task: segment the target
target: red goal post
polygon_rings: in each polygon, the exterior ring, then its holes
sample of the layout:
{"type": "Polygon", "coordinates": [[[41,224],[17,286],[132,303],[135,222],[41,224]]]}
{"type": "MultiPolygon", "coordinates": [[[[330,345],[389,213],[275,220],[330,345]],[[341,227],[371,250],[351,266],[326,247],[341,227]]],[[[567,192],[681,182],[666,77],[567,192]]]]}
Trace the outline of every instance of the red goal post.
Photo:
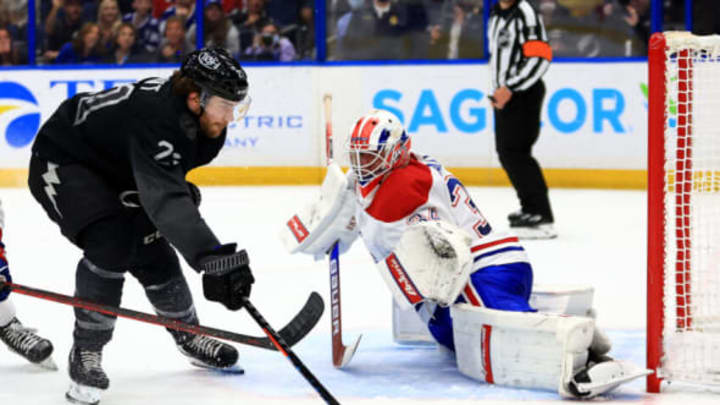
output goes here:
{"type": "Polygon", "coordinates": [[[720,384],[720,36],[695,36],[686,32],[655,33],[649,43],[648,144],[648,224],[647,255],[647,367],[656,372],[647,378],[647,391],[659,393],[662,380],[708,385],[720,384]]]}

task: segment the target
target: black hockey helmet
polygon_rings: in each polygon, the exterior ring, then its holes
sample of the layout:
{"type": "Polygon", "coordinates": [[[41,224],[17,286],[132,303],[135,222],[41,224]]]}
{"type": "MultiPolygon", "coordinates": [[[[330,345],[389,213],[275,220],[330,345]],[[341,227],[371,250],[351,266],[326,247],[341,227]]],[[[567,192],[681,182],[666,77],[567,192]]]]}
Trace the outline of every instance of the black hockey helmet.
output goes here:
{"type": "Polygon", "coordinates": [[[180,71],[184,76],[188,77],[211,95],[215,95],[236,102],[242,101],[247,96],[248,88],[247,75],[237,61],[231,57],[226,49],[219,47],[212,47],[190,52],[183,62],[180,71]]]}

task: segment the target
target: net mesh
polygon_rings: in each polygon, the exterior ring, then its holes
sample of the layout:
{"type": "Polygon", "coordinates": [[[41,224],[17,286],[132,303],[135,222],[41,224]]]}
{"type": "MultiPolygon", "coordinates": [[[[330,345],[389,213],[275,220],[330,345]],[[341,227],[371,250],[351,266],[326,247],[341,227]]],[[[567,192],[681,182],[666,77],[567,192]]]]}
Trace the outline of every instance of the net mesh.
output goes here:
{"type": "Polygon", "coordinates": [[[720,384],[720,36],[697,37],[684,33],[670,33],[665,36],[667,41],[666,60],[665,141],[665,272],[663,349],[665,354],[662,359],[660,374],[664,379],[706,384],[720,384]]]}

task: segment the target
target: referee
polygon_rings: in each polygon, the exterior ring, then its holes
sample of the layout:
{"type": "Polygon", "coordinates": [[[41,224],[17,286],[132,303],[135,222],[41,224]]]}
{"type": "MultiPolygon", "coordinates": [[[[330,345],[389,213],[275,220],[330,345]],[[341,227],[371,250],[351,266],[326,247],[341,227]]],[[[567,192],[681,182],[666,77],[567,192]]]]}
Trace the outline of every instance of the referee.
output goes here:
{"type": "Polygon", "coordinates": [[[491,103],[494,108],[496,148],[500,162],[507,174],[520,200],[521,210],[508,215],[511,228],[522,238],[552,238],[558,236],[553,227],[554,220],[548,196],[548,189],[538,162],[531,156],[531,150],[539,135],[541,108],[546,89],[541,78],[548,68],[552,59],[552,50],[548,43],[545,28],[535,9],[525,0],[500,0],[493,6],[488,25],[488,33],[490,52],[489,66],[491,71],[492,89],[491,103]]]}

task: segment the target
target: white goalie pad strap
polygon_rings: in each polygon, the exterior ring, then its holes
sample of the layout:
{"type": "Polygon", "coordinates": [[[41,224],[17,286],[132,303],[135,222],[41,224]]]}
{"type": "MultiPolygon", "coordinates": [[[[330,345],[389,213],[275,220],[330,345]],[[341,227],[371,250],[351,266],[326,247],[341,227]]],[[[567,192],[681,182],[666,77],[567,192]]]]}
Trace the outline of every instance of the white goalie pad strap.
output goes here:
{"type": "Polygon", "coordinates": [[[466,283],[471,270],[472,260],[470,253],[471,238],[467,233],[451,224],[440,221],[427,221],[410,226],[406,229],[394,251],[384,260],[377,263],[378,270],[400,306],[406,308],[413,306],[426,299],[431,300],[440,305],[447,306],[453,303],[466,283]]]}
{"type": "Polygon", "coordinates": [[[532,308],[536,309],[540,312],[591,317],[594,292],[594,287],[587,285],[534,285],[533,289],[529,302],[532,308]]]}
{"type": "Polygon", "coordinates": [[[465,375],[481,381],[502,385],[536,389],[544,389],[563,392],[577,370],[585,366],[594,328],[594,319],[584,317],[539,313],[501,311],[464,304],[454,304],[451,309],[456,357],[459,370],[465,375]]]}
{"type": "Polygon", "coordinates": [[[340,241],[340,252],[345,252],[359,235],[354,216],[355,212],[355,204],[353,191],[346,176],[337,164],[333,163],[327,167],[327,174],[321,186],[319,199],[297,211],[284,225],[280,235],[283,244],[290,253],[300,252],[314,255],[318,259],[323,257],[336,241],[340,241]]]}

